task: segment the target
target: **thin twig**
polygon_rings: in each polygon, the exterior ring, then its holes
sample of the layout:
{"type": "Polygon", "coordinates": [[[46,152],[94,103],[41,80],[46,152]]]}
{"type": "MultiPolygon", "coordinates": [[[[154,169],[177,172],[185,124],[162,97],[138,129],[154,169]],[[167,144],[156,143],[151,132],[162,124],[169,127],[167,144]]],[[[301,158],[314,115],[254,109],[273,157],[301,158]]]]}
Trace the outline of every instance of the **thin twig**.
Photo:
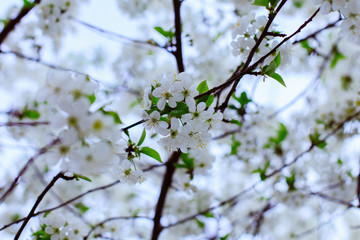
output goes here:
{"type": "MultiPolygon", "coordinates": [[[[33,217],[47,212],[50,212],[63,207],[85,196],[93,192],[106,189],[120,183],[120,181],[118,180],[109,184],[94,188],[83,193],[58,205],[54,207],[42,210],[37,212],[32,215],[33,217]]],[[[27,218],[21,218],[23,219],[19,219],[13,222],[3,226],[4,227],[0,228],[0,231],[5,229],[11,226],[20,222],[24,221],[27,218]]]]}
{"type": "Polygon", "coordinates": [[[42,192],[38,197],[36,201],[25,220],[24,220],[22,225],[16,234],[14,240],[18,240],[22,232],[29,221],[32,217],[36,209],[48,191],[53,187],[57,180],[61,178],[61,179],[68,180],[66,181],[72,180],[76,178],[76,176],[72,176],[72,177],[65,176],[63,172],[61,172],[57,174],[48,185],[42,192]]]}
{"type": "Polygon", "coordinates": [[[5,126],[9,127],[16,126],[32,126],[47,125],[50,123],[46,121],[42,121],[44,122],[14,122],[0,123],[0,127],[5,126]]]}
{"type": "Polygon", "coordinates": [[[61,139],[57,138],[44,147],[39,150],[33,157],[28,160],[28,161],[20,171],[17,176],[14,180],[11,185],[5,193],[1,196],[0,200],[0,204],[6,199],[9,194],[13,191],[17,184],[21,176],[25,173],[28,168],[34,161],[37,158],[48,151],[49,149],[60,142],[60,140],[61,139]]]}
{"type": "Polygon", "coordinates": [[[13,19],[9,20],[0,34],[0,47],[10,33],[14,30],[16,26],[35,6],[41,2],[41,0],[34,0],[30,5],[26,4],[23,6],[17,16],[13,19]]]}

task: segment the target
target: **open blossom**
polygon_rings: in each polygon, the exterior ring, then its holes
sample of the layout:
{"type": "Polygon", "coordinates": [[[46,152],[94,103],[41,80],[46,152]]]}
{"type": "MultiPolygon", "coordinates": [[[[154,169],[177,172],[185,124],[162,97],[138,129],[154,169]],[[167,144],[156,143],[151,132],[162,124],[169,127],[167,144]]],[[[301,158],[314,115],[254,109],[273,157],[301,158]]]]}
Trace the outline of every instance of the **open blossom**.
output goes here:
{"type": "Polygon", "coordinates": [[[190,111],[194,111],[196,103],[194,97],[199,94],[191,79],[188,75],[184,73],[180,73],[178,77],[180,79],[177,81],[175,81],[173,86],[175,95],[179,95],[179,101],[185,100],[185,102],[189,108],[190,111]]]}
{"type": "Polygon", "coordinates": [[[160,113],[157,111],[155,111],[150,114],[150,115],[146,113],[145,119],[147,119],[147,120],[144,124],[145,129],[149,130],[154,129],[154,130],[162,135],[166,135],[170,132],[167,130],[168,124],[164,121],[160,121],[160,113]]]}
{"type": "Polygon", "coordinates": [[[139,170],[134,169],[133,165],[130,161],[125,159],[121,161],[121,163],[116,165],[113,170],[115,175],[119,178],[119,180],[123,182],[131,185],[135,185],[135,184],[144,182],[146,179],[143,172],[139,170]]]}
{"type": "Polygon", "coordinates": [[[179,120],[175,118],[171,118],[171,126],[170,131],[168,136],[161,139],[160,138],[159,144],[168,148],[169,151],[175,150],[179,147],[182,151],[187,152],[187,146],[185,142],[186,142],[184,135],[180,134],[180,125],[179,120]]]}

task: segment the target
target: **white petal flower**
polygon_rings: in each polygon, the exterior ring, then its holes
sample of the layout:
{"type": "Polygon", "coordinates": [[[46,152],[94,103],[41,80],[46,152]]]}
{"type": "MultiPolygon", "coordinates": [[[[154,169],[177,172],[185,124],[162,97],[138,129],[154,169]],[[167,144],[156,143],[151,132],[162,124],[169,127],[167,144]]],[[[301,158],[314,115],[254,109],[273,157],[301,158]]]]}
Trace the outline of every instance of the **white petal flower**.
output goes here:
{"type": "Polygon", "coordinates": [[[144,124],[145,129],[149,130],[154,129],[155,129],[155,131],[162,135],[168,135],[169,133],[168,129],[167,131],[168,125],[166,122],[158,120],[160,119],[160,114],[158,111],[154,111],[149,115],[146,113],[145,119],[149,119],[144,124]]]}

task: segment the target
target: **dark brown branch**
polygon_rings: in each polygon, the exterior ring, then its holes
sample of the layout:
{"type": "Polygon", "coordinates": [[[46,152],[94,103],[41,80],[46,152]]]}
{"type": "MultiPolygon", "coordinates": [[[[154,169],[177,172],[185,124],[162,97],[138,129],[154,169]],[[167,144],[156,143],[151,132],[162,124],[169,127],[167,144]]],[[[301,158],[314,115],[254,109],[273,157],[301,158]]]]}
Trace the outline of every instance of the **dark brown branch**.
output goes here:
{"type": "Polygon", "coordinates": [[[42,1],[40,0],[34,0],[34,2],[30,5],[24,5],[21,9],[17,16],[13,19],[9,20],[9,21],[5,26],[1,33],[0,34],[0,47],[10,33],[14,30],[16,26],[22,19],[24,17],[38,4],[42,1]]]}
{"type": "MultiPolygon", "coordinates": [[[[33,217],[47,212],[50,212],[63,207],[93,192],[103,190],[113,186],[121,182],[118,180],[106,185],[105,185],[92,189],[89,190],[77,196],[62,203],[57,206],[43,210],[37,212],[32,215],[33,217]]],[[[0,228],[0,231],[5,229],[11,226],[20,222],[24,221],[27,218],[22,218],[3,226],[4,227],[0,228]]]]}
{"type": "Polygon", "coordinates": [[[47,125],[50,123],[46,121],[42,122],[14,122],[0,123],[0,127],[5,126],[11,127],[12,126],[32,126],[47,125]]]}
{"type": "Polygon", "coordinates": [[[142,120],[141,120],[133,124],[121,129],[121,130],[125,132],[126,131],[129,129],[141,124],[147,121],[148,120],[144,119],[142,120]]]}
{"type": "Polygon", "coordinates": [[[293,44],[297,44],[312,38],[316,38],[316,36],[320,33],[325,30],[336,26],[337,24],[338,23],[344,19],[342,17],[340,13],[339,18],[339,19],[331,23],[330,23],[324,27],[303,38],[299,40],[294,41],[293,44]]]}
{"type": "Polygon", "coordinates": [[[289,36],[285,38],[277,45],[270,51],[262,57],[256,62],[245,71],[252,71],[269,56],[276,52],[276,50],[286,42],[299,33],[312,21],[319,12],[320,10],[320,8],[318,8],[309,19],[304,22],[296,31],[289,36]]]}
{"type": "Polygon", "coordinates": [[[176,59],[178,70],[179,73],[184,72],[185,70],[183,62],[182,48],[182,44],[181,33],[182,32],[181,27],[181,20],[180,9],[182,1],[180,0],[173,0],[174,15],[175,27],[176,51],[174,52],[173,53],[176,59]]]}
{"type": "Polygon", "coordinates": [[[203,210],[198,212],[198,213],[191,215],[183,219],[176,222],[163,227],[164,229],[173,227],[184,223],[194,219],[199,216],[210,212],[225,205],[229,204],[233,205],[241,196],[245,194],[251,190],[255,188],[255,186],[259,184],[262,181],[258,181],[249,187],[235,195],[231,197],[220,202],[214,206],[203,210]]]}
{"type": "MultiPolygon", "coordinates": [[[[161,189],[160,193],[155,210],[155,214],[153,220],[153,224],[154,222],[151,240],[157,240],[160,234],[163,229],[163,227],[160,222],[165,204],[167,194],[172,182],[172,179],[176,169],[174,164],[177,163],[179,159],[181,154],[180,150],[173,152],[169,159],[166,163],[166,170],[164,175],[161,189]]],[[[173,0],[174,20],[176,45],[175,43],[176,51],[172,52],[176,59],[178,71],[180,73],[185,71],[183,60],[182,50],[181,27],[181,16],[180,12],[181,8],[182,0],[173,0]]]]}
{"type": "Polygon", "coordinates": [[[38,197],[36,201],[22,225],[16,234],[14,240],[18,240],[21,234],[25,227],[32,217],[36,209],[48,191],[53,187],[57,180],[61,178],[61,179],[68,180],[66,181],[72,180],[76,178],[76,176],[72,176],[72,177],[65,176],[63,172],[61,172],[57,174],[43,191],[38,197]]]}
{"type": "MultiPolygon", "coordinates": [[[[316,145],[314,143],[310,143],[312,144],[304,151],[298,155],[291,161],[282,165],[281,167],[266,175],[266,178],[271,177],[280,172],[284,169],[294,164],[304,155],[312,150],[316,145]]],[[[331,136],[335,134],[341,129],[342,129],[344,125],[348,122],[352,120],[360,115],[360,110],[352,115],[349,116],[344,120],[338,124],[336,128],[335,128],[323,138],[319,140],[321,141],[325,141],[331,136]]]]}
{"type": "Polygon", "coordinates": [[[16,178],[14,180],[11,185],[5,193],[1,196],[0,200],[0,204],[6,199],[9,194],[13,191],[17,184],[21,176],[25,173],[28,168],[34,161],[37,158],[41,155],[45,153],[52,147],[60,142],[60,140],[61,139],[57,138],[47,145],[39,150],[38,153],[28,160],[28,161],[25,165],[20,171],[16,178]]]}
{"type": "Polygon", "coordinates": [[[358,206],[356,206],[349,202],[345,201],[341,199],[336,198],[331,196],[329,196],[320,192],[310,192],[310,195],[317,196],[321,197],[323,199],[340,204],[348,207],[349,208],[358,208],[358,206]]]}
{"type": "MultiPolygon", "coordinates": [[[[239,68],[233,73],[231,77],[222,84],[213,88],[206,92],[195,97],[195,99],[197,99],[201,97],[221,91],[233,84],[233,86],[228,95],[227,98],[219,109],[225,109],[229,100],[231,96],[235,90],[237,85],[240,81],[240,80],[243,76],[252,72],[261,63],[268,57],[274,53],[275,53],[278,48],[297,34],[301,32],[303,28],[305,28],[313,19],[317,14],[318,14],[319,10],[318,8],[311,17],[306,21],[293,33],[289,36],[285,38],[277,45],[270,51],[253,64],[249,66],[244,65],[241,69],[242,70],[237,70],[241,68],[239,68]]],[[[247,62],[250,64],[251,60],[249,62],[250,56],[252,60],[252,57],[250,52],[247,62]]],[[[283,6],[280,3],[279,7],[283,6]]],[[[253,49],[254,49],[256,45],[255,45],[253,49]]],[[[263,34],[265,35],[264,31],[263,34]]],[[[255,48],[254,53],[256,50],[255,48]]]]}
{"type": "Polygon", "coordinates": [[[166,164],[166,171],[164,175],[161,189],[159,197],[157,203],[153,220],[154,223],[151,240],[157,240],[160,234],[163,229],[163,227],[160,222],[165,204],[166,198],[168,191],[171,186],[173,175],[175,171],[176,168],[175,168],[174,164],[178,162],[179,158],[180,158],[181,152],[180,150],[173,152],[166,164]]]}
{"type": "Polygon", "coordinates": [[[311,89],[313,89],[313,87],[319,80],[321,76],[325,70],[328,63],[332,54],[331,50],[330,53],[326,56],[325,56],[321,65],[319,69],[318,73],[314,79],[306,86],[302,92],[301,92],[290,101],[286,104],[277,110],[269,116],[270,119],[274,117],[278,114],[285,110],[291,106],[299,100],[311,89]]]}

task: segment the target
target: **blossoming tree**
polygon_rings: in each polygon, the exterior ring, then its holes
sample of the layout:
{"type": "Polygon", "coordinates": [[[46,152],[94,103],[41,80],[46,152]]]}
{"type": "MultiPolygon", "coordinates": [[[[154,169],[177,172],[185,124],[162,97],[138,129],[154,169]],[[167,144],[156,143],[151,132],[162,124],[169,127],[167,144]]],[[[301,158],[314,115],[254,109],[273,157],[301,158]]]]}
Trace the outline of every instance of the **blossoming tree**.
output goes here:
{"type": "Polygon", "coordinates": [[[360,195],[359,133],[360,109],[360,2],[356,0],[172,0],[117,0],[117,9],[107,1],[63,0],[15,0],[1,13],[0,50],[1,113],[0,120],[1,181],[0,186],[0,239],[68,240],[79,239],[358,239],[360,195]],[[88,5],[102,5],[90,19],[83,18],[88,5]],[[80,49],[95,40],[98,48],[80,49]],[[128,19],[126,23],[113,20],[119,14],[128,19]],[[78,31],[93,31],[80,40],[78,31]],[[291,99],[285,102],[281,93],[290,92],[291,99]],[[120,31],[124,25],[129,25],[130,33],[120,31]],[[286,86],[302,89],[294,94],[286,86]],[[107,23],[99,19],[111,19],[107,23]]]}

